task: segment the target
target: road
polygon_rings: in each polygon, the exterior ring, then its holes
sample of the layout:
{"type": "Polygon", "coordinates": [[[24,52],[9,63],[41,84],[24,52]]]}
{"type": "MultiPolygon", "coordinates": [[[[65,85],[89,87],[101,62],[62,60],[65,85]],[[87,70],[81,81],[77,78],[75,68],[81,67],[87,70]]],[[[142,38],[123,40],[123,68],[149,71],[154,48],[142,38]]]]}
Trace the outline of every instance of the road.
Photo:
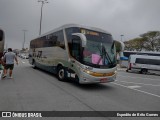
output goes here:
{"type": "MultiPolygon", "coordinates": [[[[156,75],[145,75],[133,73],[127,73],[123,70],[118,70],[118,73],[116,82],[105,84],[80,85],[73,82],[64,82],[58,81],[56,77],[53,75],[44,71],[37,69],[33,69],[31,65],[28,62],[28,60],[21,59],[19,58],[20,63],[17,67],[15,64],[15,68],[13,74],[13,79],[4,78],[6,79],[0,81],[0,111],[160,111],[160,76],[156,75]]],[[[88,119],[93,120],[102,119],[113,120],[115,119],[122,120],[135,119],[133,118],[116,118],[110,117],[108,118],[102,117],[98,118],[72,118],[73,120],[77,119],[88,120],[88,119]]],[[[142,120],[157,120],[160,118],[145,118],[135,118],[142,120]]],[[[56,119],[62,119],[61,117],[56,119]]],[[[47,119],[52,119],[50,118],[44,118],[47,119]]]]}

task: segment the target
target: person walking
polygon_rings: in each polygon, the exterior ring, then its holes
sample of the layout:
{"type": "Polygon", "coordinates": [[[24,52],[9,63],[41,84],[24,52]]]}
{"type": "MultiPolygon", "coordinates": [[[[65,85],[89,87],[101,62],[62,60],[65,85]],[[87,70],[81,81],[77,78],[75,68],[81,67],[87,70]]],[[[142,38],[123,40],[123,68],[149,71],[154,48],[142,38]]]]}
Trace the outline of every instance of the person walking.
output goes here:
{"type": "Polygon", "coordinates": [[[7,74],[7,70],[9,69],[9,78],[14,78],[12,77],[12,73],[14,66],[14,61],[15,59],[17,66],[18,64],[18,62],[16,54],[13,52],[12,53],[12,48],[8,48],[8,52],[4,55],[3,60],[5,63],[4,69],[4,73],[3,78],[5,78],[7,74]]]}
{"type": "Polygon", "coordinates": [[[4,68],[3,65],[3,61],[4,60],[0,59],[0,80],[1,80],[4,68]]]}

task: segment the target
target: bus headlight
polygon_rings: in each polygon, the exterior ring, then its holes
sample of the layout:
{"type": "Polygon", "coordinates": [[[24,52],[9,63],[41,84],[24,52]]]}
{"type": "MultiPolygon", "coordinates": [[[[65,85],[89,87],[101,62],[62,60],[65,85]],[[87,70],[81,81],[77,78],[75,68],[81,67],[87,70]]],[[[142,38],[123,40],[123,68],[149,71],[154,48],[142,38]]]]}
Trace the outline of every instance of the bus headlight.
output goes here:
{"type": "Polygon", "coordinates": [[[100,73],[94,72],[88,70],[84,70],[82,71],[90,75],[97,77],[103,77],[114,76],[112,75],[116,74],[116,70],[115,72],[104,73],[100,73]]]}

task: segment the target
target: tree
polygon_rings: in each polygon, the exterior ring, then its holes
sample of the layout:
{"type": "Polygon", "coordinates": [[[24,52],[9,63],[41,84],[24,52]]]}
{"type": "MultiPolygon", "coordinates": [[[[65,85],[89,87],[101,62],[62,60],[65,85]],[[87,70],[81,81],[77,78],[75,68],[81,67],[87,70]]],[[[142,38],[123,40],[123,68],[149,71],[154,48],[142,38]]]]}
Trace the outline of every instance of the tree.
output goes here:
{"type": "Polygon", "coordinates": [[[159,51],[160,49],[159,45],[160,47],[160,31],[150,31],[141,35],[140,36],[145,40],[144,47],[146,50],[151,51],[159,51]]]}
{"type": "Polygon", "coordinates": [[[139,38],[137,38],[124,42],[125,46],[125,50],[134,51],[134,50],[139,51],[143,50],[152,51],[160,51],[160,31],[149,31],[149,32],[142,34],[141,34],[139,38]]]}
{"type": "Polygon", "coordinates": [[[136,38],[129,41],[125,42],[124,41],[125,46],[125,50],[134,51],[134,50],[139,51],[141,51],[142,50],[144,46],[143,45],[145,41],[145,39],[141,38],[136,38]]]}
{"type": "Polygon", "coordinates": [[[121,51],[121,44],[119,42],[115,42],[116,50],[117,54],[118,53],[121,51]]]}

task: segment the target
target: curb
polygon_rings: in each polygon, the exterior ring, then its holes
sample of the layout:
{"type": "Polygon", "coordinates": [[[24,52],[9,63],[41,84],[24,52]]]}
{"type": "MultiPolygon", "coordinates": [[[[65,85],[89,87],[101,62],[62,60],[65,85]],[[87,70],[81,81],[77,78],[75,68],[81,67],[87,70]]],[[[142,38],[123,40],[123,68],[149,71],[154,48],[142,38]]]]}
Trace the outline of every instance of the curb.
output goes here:
{"type": "Polygon", "coordinates": [[[117,71],[126,71],[128,69],[126,68],[117,68],[117,71]]]}

